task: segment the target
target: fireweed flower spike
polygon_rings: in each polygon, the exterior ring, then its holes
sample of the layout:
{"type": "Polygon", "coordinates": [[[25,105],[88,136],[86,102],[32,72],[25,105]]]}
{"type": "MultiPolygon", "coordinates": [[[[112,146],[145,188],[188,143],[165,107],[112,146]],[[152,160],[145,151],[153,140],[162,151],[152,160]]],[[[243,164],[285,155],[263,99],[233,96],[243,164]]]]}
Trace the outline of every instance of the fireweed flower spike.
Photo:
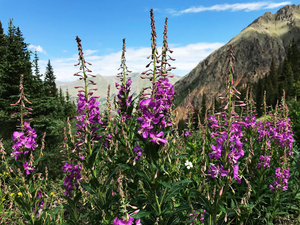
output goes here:
{"type": "MultiPolygon", "coordinates": [[[[25,96],[23,86],[23,73],[20,78],[20,97],[18,101],[14,104],[10,104],[14,106],[19,104],[20,102],[20,112],[16,113],[15,113],[11,116],[18,116],[20,117],[21,127],[21,132],[15,131],[13,134],[12,140],[17,142],[12,145],[13,151],[11,154],[12,157],[15,157],[16,162],[19,156],[24,156],[24,160],[28,159],[28,155],[29,151],[25,149],[32,149],[33,152],[37,146],[35,139],[37,136],[34,129],[30,127],[30,123],[29,123],[25,121],[23,117],[27,115],[27,114],[31,114],[31,112],[27,112],[27,110],[32,110],[32,109],[25,106],[24,99],[27,103],[31,104],[33,103],[29,102],[25,96]]],[[[26,173],[28,175],[30,171],[34,170],[31,165],[28,165],[28,162],[23,162],[23,166],[26,173]]],[[[31,117],[30,119],[25,119],[25,120],[29,121],[33,119],[31,117]]]]}
{"type": "Polygon", "coordinates": [[[152,33],[152,53],[151,57],[153,61],[150,62],[146,67],[153,63],[153,71],[152,69],[142,72],[142,74],[151,75],[152,73],[152,77],[148,77],[142,76],[142,78],[149,78],[153,85],[152,88],[152,98],[139,97],[144,99],[140,101],[139,106],[142,113],[141,117],[137,118],[138,123],[141,123],[141,127],[138,131],[144,139],[151,138],[150,140],[158,145],[163,145],[163,146],[167,144],[167,140],[162,137],[164,133],[161,129],[172,125],[172,123],[169,119],[170,116],[169,109],[171,105],[174,94],[173,87],[169,82],[167,78],[167,72],[175,67],[170,67],[166,70],[166,64],[171,65],[167,63],[166,56],[166,51],[173,52],[168,49],[167,40],[167,19],[166,19],[164,35],[163,57],[161,69],[160,71],[156,71],[159,66],[155,65],[160,62],[159,59],[158,52],[156,48],[156,40],[155,23],[153,13],[153,9],[150,10],[152,33]],[[157,81],[155,80],[159,77],[163,77],[157,81]]]}
{"type": "Polygon", "coordinates": [[[120,67],[118,70],[122,69],[123,71],[119,73],[118,73],[117,77],[120,77],[121,85],[121,87],[117,82],[116,84],[116,88],[120,90],[117,96],[119,100],[118,99],[118,104],[119,108],[116,112],[121,116],[121,120],[122,122],[127,121],[131,118],[131,114],[133,109],[132,100],[132,95],[129,96],[130,90],[130,86],[132,82],[130,76],[126,82],[126,75],[128,75],[128,73],[131,73],[126,65],[126,61],[125,54],[126,50],[125,49],[125,37],[123,40],[123,49],[122,54],[120,67]]]}
{"type": "MultiPolygon", "coordinates": [[[[94,127],[93,124],[103,124],[100,117],[99,106],[98,108],[99,103],[96,99],[97,97],[92,96],[93,94],[92,90],[96,90],[94,88],[88,90],[88,85],[93,85],[97,84],[92,80],[88,80],[90,84],[87,84],[87,77],[86,71],[91,73],[91,70],[87,68],[86,63],[91,65],[91,63],[86,62],[84,58],[81,44],[81,40],[77,35],[76,40],[78,45],[79,57],[79,63],[74,65],[76,66],[80,65],[80,68],[83,72],[83,76],[78,73],[74,74],[76,76],[81,76],[80,80],[84,79],[84,87],[74,87],[77,88],[82,88],[85,90],[79,90],[77,101],[77,112],[80,114],[74,118],[79,122],[75,124],[78,128],[76,132],[78,142],[75,144],[78,156],[83,160],[85,159],[85,152],[79,152],[84,150],[83,148],[85,144],[90,156],[92,153],[92,148],[93,144],[97,142],[100,137],[95,133],[99,128],[94,127]]],[[[79,163],[76,167],[74,164],[70,164],[66,163],[63,168],[62,168],[64,172],[68,172],[71,174],[66,176],[63,184],[66,190],[65,195],[71,196],[71,192],[73,189],[72,183],[78,188],[77,180],[81,180],[81,176],[80,171],[82,168],[79,163]]],[[[95,74],[90,76],[95,77],[95,74]]]]}

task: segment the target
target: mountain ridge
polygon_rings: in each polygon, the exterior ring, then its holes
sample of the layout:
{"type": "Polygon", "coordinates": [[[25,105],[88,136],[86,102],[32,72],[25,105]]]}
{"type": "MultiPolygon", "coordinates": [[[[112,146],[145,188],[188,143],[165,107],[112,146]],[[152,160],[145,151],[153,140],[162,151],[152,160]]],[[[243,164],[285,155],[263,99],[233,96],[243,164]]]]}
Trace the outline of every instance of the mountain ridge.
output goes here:
{"type": "Polygon", "coordinates": [[[255,20],[223,46],[213,52],[203,60],[185,76],[174,84],[174,90],[181,94],[174,97],[177,102],[176,107],[173,111],[176,115],[176,124],[182,118],[186,116],[184,112],[188,101],[188,89],[190,89],[190,96],[192,107],[201,106],[201,102],[202,96],[205,92],[207,98],[206,101],[207,107],[210,108],[215,97],[219,94],[225,91],[225,85],[227,74],[229,67],[228,52],[232,43],[234,47],[235,60],[233,67],[235,72],[234,75],[234,85],[240,87],[247,83],[248,77],[252,83],[256,82],[259,78],[263,78],[269,71],[272,58],[273,57],[276,65],[281,64],[286,56],[289,43],[294,38],[297,44],[300,45],[300,5],[286,5],[280,9],[274,14],[267,12],[255,20]]]}

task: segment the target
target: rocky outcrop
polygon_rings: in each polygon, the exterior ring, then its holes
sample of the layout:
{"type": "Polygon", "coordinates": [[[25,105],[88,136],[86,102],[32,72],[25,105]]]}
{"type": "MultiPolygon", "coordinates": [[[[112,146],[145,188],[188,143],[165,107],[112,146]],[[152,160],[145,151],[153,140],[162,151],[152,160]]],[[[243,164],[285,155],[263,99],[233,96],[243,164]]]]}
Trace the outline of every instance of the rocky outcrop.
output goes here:
{"type": "Polygon", "coordinates": [[[175,101],[178,105],[173,112],[177,114],[176,119],[177,124],[181,118],[186,117],[184,111],[187,105],[188,99],[188,89],[190,89],[191,95],[191,105],[201,107],[201,99],[204,92],[207,97],[207,106],[211,108],[212,101],[216,95],[222,93],[225,89],[226,78],[228,75],[229,64],[228,53],[231,44],[233,44],[235,57],[234,66],[234,86],[240,87],[247,82],[249,76],[252,83],[256,82],[259,78],[264,77],[269,70],[272,58],[273,57],[277,66],[282,63],[285,57],[290,41],[294,38],[297,44],[300,45],[300,5],[287,5],[282,8],[275,14],[268,12],[254,21],[240,33],[223,46],[212,53],[198,64],[191,72],[175,83],[174,88],[176,92],[175,101]]]}

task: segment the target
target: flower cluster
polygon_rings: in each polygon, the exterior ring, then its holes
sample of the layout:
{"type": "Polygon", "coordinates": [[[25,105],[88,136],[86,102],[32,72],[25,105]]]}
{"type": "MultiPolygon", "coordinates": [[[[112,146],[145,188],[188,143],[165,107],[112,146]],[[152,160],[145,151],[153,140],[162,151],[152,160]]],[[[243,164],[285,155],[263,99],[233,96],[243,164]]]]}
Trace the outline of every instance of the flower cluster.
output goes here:
{"type": "Polygon", "coordinates": [[[284,170],[283,174],[282,172],[281,174],[281,169],[282,168],[278,167],[275,172],[275,177],[274,175],[275,180],[273,181],[273,185],[269,185],[269,186],[272,190],[273,193],[275,189],[276,189],[280,190],[282,186],[282,191],[284,191],[288,189],[288,184],[289,172],[289,168],[284,170]],[[281,180],[282,182],[282,183],[280,182],[281,180]]]}
{"type": "MultiPolygon", "coordinates": [[[[113,225],[133,225],[134,220],[135,219],[131,217],[127,220],[129,221],[123,220],[118,220],[118,218],[116,217],[113,222],[113,225]]],[[[140,219],[138,219],[135,224],[138,225],[142,225],[140,221],[140,219]]]]}
{"type": "Polygon", "coordinates": [[[65,195],[69,197],[71,197],[71,193],[73,189],[73,184],[75,184],[75,187],[78,188],[79,186],[80,185],[76,182],[81,180],[81,176],[80,169],[81,171],[81,166],[75,166],[72,164],[68,164],[66,163],[63,167],[62,169],[64,173],[69,172],[70,174],[71,175],[67,175],[64,180],[63,185],[65,188],[66,192],[64,192],[65,195]]]}
{"type": "MultiPolygon", "coordinates": [[[[29,153],[29,151],[25,149],[32,149],[33,152],[37,146],[35,139],[37,136],[34,129],[30,127],[30,123],[25,121],[23,123],[23,117],[24,116],[28,114],[25,111],[23,115],[23,108],[29,110],[33,110],[30,108],[25,106],[24,101],[24,100],[29,103],[31,104],[31,102],[29,102],[25,96],[23,86],[23,73],[20,78],[20,97],[16,103],[10,105],[16,105],[20,103],[21,110],[21,113],[15,113],[11,116],[20,116],[21,128],[21,132],[15,131],[13,134],[12,140],[17,142],[13,144],[12,148],[13,150],[11,154],[11,157],[15,157],[15,161],[17,161],[18,157],[24,154],[24,156],[29,153]]],[[[23,162],[23,166],[25,171],[28,176],[31,173],[28,171],[33,171],[36,169],[33,169],[31,163],[26,162],[23,162]]],[[[29,119],[25,119],[29,121],[33,119],[31,118],[29,119]]],[[[28,112],[29,115],[32,112],[28,112]]]]}
{"type": "Polygon", "coordinates": [[[228,170],[223,169],[223,165],[219,166],[218,164],[217,166],[213,164],[210,165],[211,169],[208,169],[208,173],[211,177],[216,178],[218,178],[220,176],[227,176],[228,174],[228,170]]]}
{"type": "MultiPolygon", "coordinates": [[[[283,147],[285,146],[290,148],[290,150],[292,149],[293,139],[293,132],[291,127],[290,118],[288,118],[285,120],[279,119],[281,120],[277,121],[277,126],[271,130],[271,134],[272,138],[274,138],[276,144],[283,147]]],[[[290,151],[290,155],[292,152],[293,151],[290,151]]]]}
{"type": "MultiPolygon", "coordinates": [[[[193,213],[190,213],[189,216],[190,216],[192,220],[197,221],[197,218],[199,214],[200,216],[200,221],[203,221],[204,219],[204,214],[206,210],[203,209],[201,214],[200,210],[201,212],[201,209],[196,210],[198,211],[197,213],[194,209],[193,213]]],[[[195,224],[195,222],[192,222],[191,225],[195,224]]]]}
{"type": "MultiPolygon", "coordinates": [[[[81,124],[75,123],[78,128],[76,132],[76,133],[80,138],[81,136],[81,142],[77,143],[78,146],[83,141],[84,143],[84,139],[85,133],[79,132],[80,131],[84,131],[84,132],[88,129],[87,125],[99,123],[100,124],[102,124],[98,104],[99,106],[99,103],[96,99],[96,97],[92,97],[87,101],[86,97],[82,94],[78,92],[77,105],[77,110],[80,114],[77,116],[75,116],[75,120],[83,122],[81,124]]],[[[93,140],[97,140],[101,138],[101,136],[96,136],[98,135],[94,132],[100,128],[92,127],[90,133],[93,140]]]]}
{"type": "Polygon", "coordinates": [[[257,120],[256,122],[256,118],[257,117],[253,116],[252,117],[246,116],[244,120],[244,127],[248,129],[252,128],[256,128],[257,120]]]}
{"type": "Polygon", "coordinates": [[[25,155],[30,152],[27,150],[23,152],[22,150],[25,148],[30,149],[31,149],[34,151],[37,146],[35,140],[35,139],[37,136],[34,129],[30,127],[30,123],[26,122],[24,122],[23,129],[24,132],[19,132],[15,131],[13,134],[12,140],[17,142],[12,145],[13,151],[11,155],[13,157],[15,157],[15,162],[19,156],[23,153],[25,155]]]}
{"type": "Polygon", "coordinates": [[[261,166],[269,168],[270,166],[270,162],[271,156],[266,156],[266,157],[262,155],[260,157],[261,163],[257,163],[257,167],[260,168],[261,168],[261,166]]]}
{"type": "Polygon", "coordinates": [[[140,146],[135,146],[134,149],[136,159],[138,160],[141,155],[142,155],[142,151],[140,146]]]}
{"type": "MultiPolygon", "coordinates": [[[[163,136],[163,132],[158,130],[168,126],[172,126],[172,123],[169,119],[170,115],[169,111],[171,106],[173,97],[174,95],[173,86],[166,77],[168,76],[167,72],[175,68],[175,67],[169,67],[167,70],[165,66],[167,64],[170,66],[170,64],[166,62],[166,52],[169,51],[172,53],[172,51],[168,49],[166,38],[166,25],[165,28],[164,45],[162,54],[163,58],[162,60],[161,71],[156,71],[156,62],[159,62],[157,54],[158,54],[156,47],[156,40],[155,23],[152,8],[150,12],[151,16],[152,36],[152,56],[154,68],[153,73],[145,71],[141,74],[151,75],[152,73],[153,77],[140,76],[142,79],[149,78],[153,85],[152,92],[152,98],[144,98],[145,96],[142,96],[143,100],[140,101],[139,106],[142,113],[141,117],[137,118],[137,122],[141,124],[141,128],[137,131],[142,135],[145,140],[150,136],[152,142],[163,146],[167,144],[167,140],[161,137],[163,136]],[[164,78],[161,78],[157,81],[154,79],[161,76],[164,78]],[[157,73],[161,73],[157,76],[156,75],[157,73]]],[[[145,67],[148,67],[152,62],[151,62],[145,67]]],[[[150,94],[144,93],[144,95],[148,95],[150,94]]],[[[148,71],[152,71],[150,68],[148,71]]],[[[167,19],[166,22],[167,25],[167,19]]]]}

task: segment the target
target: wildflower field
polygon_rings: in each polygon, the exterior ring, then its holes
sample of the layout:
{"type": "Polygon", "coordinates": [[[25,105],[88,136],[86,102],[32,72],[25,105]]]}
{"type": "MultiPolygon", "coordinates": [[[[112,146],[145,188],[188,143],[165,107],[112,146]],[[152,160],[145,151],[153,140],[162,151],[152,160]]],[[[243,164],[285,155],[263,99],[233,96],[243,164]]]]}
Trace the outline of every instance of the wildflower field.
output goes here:
{"type": "Polygon", "coordinates": [[[0,152],[5,170],[0,172],[0,224],[71,224],[91,224],[140,225],[207,224],[211,225],[232,224],[297,224],[300,217],[299,149],[293,138],[292,124],[283,89],[283,97],[272,112],[267,112],[267,104],[263,104],[265,121],[255,117],[255,109],[251,90],[247,90],[246,99],[239,99],[239,93],[233,85],[234,75],[234,56],[233,45],[229,51],[229,70],[225,92],[218,95],[223,104],[221,108],[208,111],[203,124],[199,123],[198,129],[192,130],[192,120],[193,108],[189,102],[187,109],[187,128],[183,134],[179,134],[172,111],[174,94],[173,88],[168,79],[168,72],[174,69],[169,62],[175,60],[166,54],[173,52],[168,48],[167,37],[167,17],[165,23],[162,52],[159,56],[157,48],[154,16],[151,8],[151,41],[152,53],[148,56],[151,60],[141,78],[150,80],[153,86],[143,88],[152,90],[150,94],[140,93],[134,100],[130,91],[131,81],[126,63],[124,38],[119,77],[120,84],[116,83],[119,93],[115,102],[118,115],[114,118],[110,117],[111,105],[108,101],[108,110],[102,114],[99,110],[97,96],[92,96],[96,83],[88,78],[91,64],[85,61],[80,38],[76,37],[79,58],[76,66],[80,66],[80,72],[73,74],[82,80],[82,86],[75,87],[79,90],[77,101],[76,132],[72,132],[71,124],[65,129],[60,160],[64,162],[62,170],[65,174],[64,179],[48,180],[47,167],[44,174],[36,173],[36,167],[43,156],[44,143],[38,147],[35,140],[38,135],[45,139],[46,134],[37,134],[30,124],[29,109],[30,99],[26,99],[22,75],[20,82],[20,98],[14,105],[18,105],[20,110],[12,116],[19,117],[21,129],[11,134],[14,142],[11,155],[7,154],[1,142],[0,152]],[[6,159],[13,156],[17,171],[13,170],[6,159]],[[39,158],[34,159],[32,151],[40,151],[39,158]],[[238,106],[242,109],[239,114],[235,110],[238,106]],[[106,120],[101,116],[105,114],[106,120]]]}

